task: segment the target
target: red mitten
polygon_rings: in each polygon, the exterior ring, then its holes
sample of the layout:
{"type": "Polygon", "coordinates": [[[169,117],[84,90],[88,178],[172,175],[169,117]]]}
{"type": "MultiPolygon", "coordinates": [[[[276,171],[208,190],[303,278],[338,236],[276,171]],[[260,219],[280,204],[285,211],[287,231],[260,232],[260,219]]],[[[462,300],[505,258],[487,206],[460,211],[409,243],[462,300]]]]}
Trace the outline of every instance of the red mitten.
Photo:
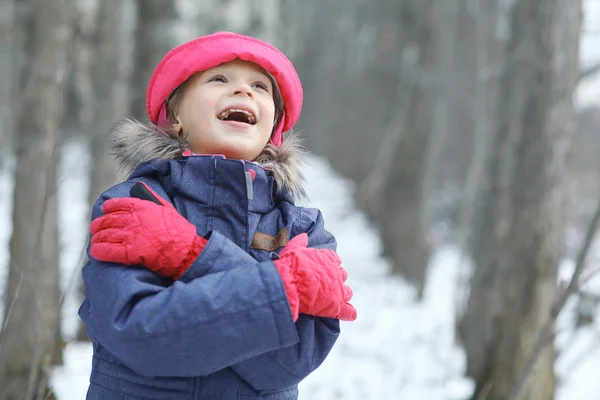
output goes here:
{"type": "Polygon", "coordinates": [[[356,319],[357,313],[354,307],[349,302],[352,296],[352,290],[344,283],[347,278],[347,273],[341,266],[341,261],[335,251],[328,249],[322,249],[308,248],[308,235],[304,233],[293,238],[280,253],[280,259],[273,261],[283,281],[294,321],[298,319],[299,313],[323,317],[352,321],[356,319]]]}
{"type": "Polygon", "coordinates": [[[143,265],[160,275],[176,279],[181,277],[206,246],[207,240],[197,235],[195,226],[185,219],[171,204],[154,193],[147,185],[143,185],[162,205],[149,201],[131,197],[109,199],[101,206],[104,214],[92,221],[90,228],[92,234],[90,252],[93,257],[99,260],[127,265],[143,265]]]}

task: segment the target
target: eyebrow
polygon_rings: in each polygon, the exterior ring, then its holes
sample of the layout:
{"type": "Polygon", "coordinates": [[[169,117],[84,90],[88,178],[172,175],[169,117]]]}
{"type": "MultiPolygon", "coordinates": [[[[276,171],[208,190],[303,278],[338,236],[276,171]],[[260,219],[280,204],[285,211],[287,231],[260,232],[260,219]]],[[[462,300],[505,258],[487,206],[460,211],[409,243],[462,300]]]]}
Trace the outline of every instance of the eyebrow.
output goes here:
{"type": "Polygon", "coordinates": [[[272,85],[272,81],[270,75],[267,73],[266,72],[257,70],[256,73],[260,74],[263,78],[267,80],[270,85],[272,85]]]}
{"type": "MultiPolygon", "coordinates": [[[[267,71],[261,68],[259,69],[253,70],[253,72],[261,76],[269,85],[272,89],[274,87],[274,83],[273,82],[275,78],[270,75],[267,71]]],[[[210,74],[211,76],[217,74],[223,74],[228,73],[228,68],[225,66],[219,66],[213,69],[216,71],[214,71],[210,74]]]]}

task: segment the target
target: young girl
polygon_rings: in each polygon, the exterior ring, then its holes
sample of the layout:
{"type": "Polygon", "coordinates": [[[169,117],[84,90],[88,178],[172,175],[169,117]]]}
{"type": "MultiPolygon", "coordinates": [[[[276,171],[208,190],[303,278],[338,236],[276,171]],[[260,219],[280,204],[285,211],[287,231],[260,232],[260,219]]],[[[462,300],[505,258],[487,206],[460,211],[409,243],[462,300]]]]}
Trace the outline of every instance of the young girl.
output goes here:
{"type": "Polygon", "coordinates": [[[157,66],[148,85],[146,106],[152,127],[128,119],[118,126],[112,137],[112,149],[122,167],[128,171],[128,179],[103,193],[93,208],[88,262],[82,271],[87,295],[79,311],[95,350],[87,399],[279,399],[298,399],[297,384],[321,364],[339,336],[339,320],[355,320],[357,311],[348,303],[353,293],[344,283],[347,276],[335,251],[335,238],[325,230],[322,215],[317,209],[297,207],[293,200],[304,195],[297,165],[300,149],[296,137],[282,137],[298,119],[302,103],[302,86],[290,61],[275,48],[252,37],[222,32],[195,39],[170,51],[157,66]]]}

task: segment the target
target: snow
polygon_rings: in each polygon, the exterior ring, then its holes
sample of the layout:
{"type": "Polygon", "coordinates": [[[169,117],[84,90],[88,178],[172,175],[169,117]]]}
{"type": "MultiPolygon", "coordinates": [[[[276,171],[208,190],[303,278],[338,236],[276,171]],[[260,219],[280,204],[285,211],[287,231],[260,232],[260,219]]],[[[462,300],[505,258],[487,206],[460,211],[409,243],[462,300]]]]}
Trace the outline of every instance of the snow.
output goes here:
{"type": "Polygon", "coordinates": [[[65,295],[62,313],[62,333],[68,339],[74,338],[80,321],[77,312],[80,301],[77,295],[78,287],[80,280],[80,269],[83,265],[85,252],[89,220],[88,215],[91,209],[88,199],[89,183],[88,179],[90,167],[89,163],[90,157],[84,140],[71,140],[64,148],[61,160],[58,199],[59,208],[69,212],[62,212],[59,216],[60,241],[61,251],[59,262],[61,273],[62,290],[65,295]]]}
{"type": "Polygon", "coordinates": [[[64,360],[64,365],[53,370],[51,376],[51,383],[55,393],[57,400],[80,400],[85,399],[89,383],[89,378],[91,370],[92,350],[92,346],[87,343],[73,342],[66,346],[63,354],[64,360]]]}
{"type": "Polygon", "coordinates": [[[348,284],[354,289],[353,303],[359,312],[357,321],[342,324],[342,333],[333,351],[319,369],[301,384],[301,399],[408,399],[417,398],[440,399],[465,399],[472,388],[471,383],[463,377],[465,362],[461,351],[454,343],[453,335],[455,286],[447,284],[457,279],[459,255],[451,249],[441,249],[432,260],[432,274],[425,291],[424,302],[415,302],[415,290],[399,278],[390,276],[388,262],[379,256],[381,245],[376,231],[369,225],[365,216],[357,210],[351,199],[353,186],[336,175],[321,159],[311,159],[310,168],[306,172],[311,204],[323,212],[327,227],[336,237],[340,255],[349,274],[348,284]]]}
{"type": "MultiPolygon", "coordinates": [[[[597,0],[584,0],[584,20],[582,30],[582,37],[580,51],[582,68],[590,67],[600,63],[600,46],[598,45],[600,37],[600,2],[597,0]]],[[[582,106],[597,105],[600,99],[600,74],[596,74],[579,87],[577,98],[578,104],[582,106]]]]}
{"type": "Polygon", "coordinates": [[[0,224],[0,300],[0,321],[3,321],[3,311],[5,286],[4,282],[8,279],[9,249],[9,243],[12,230],[12,225],[11,212],[13,200],[12,196],[13,192],[14,183],[11,177],[14,166],[12,160],[8,160],[4,165],[0,164],[0,221],[3,221],[0,224]]]}

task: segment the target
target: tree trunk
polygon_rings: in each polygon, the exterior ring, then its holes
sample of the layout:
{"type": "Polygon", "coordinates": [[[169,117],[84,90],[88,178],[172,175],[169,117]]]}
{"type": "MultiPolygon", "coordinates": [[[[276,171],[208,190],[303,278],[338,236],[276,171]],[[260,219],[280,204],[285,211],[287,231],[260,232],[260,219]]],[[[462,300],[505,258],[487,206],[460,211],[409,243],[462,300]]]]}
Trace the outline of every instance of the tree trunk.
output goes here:
{"type": "MultiPolygon", "coordinates": [[[[430,88],[435,45],[432,20],[434,1],[363,2],[351,0],[341,10],[338,3],[331,1],[308,2],[289,35],[281,34],[283,42],[293,43],[293,53],[305,90],[304,110],[297,127],[306,132],[306,144],[316,153],[327,158],[333,167],[358,184],[356,195],[358,203],[379,226],[384,244],[384,253],[392,258],[395,271],[414,283],[420,293],[424,286],[425,272],[429,255],[429,244],[426,238],[424,188],[422,183],[427,167],[426,155],[429,147],[431,108],[430,88]],[[357,39],[348,42],[348,36],[357,39]]],[[[282,5],[283,14],[293,13],[294,7],[286,0],[282,5]]]]}
{"type": "MultiPolygon", "coordinates": [[[[95,33],[96,40],[93,48],[94,60],[89,71],[91,91],[90,101],[92,112],[88,121],[84,125],[84,129],[88,134],[92,159],[90,183],[89,203],[93,204],[101,194],[115,183],[116,172],[113,161],[107,155],[107,141],[110,130],[117,118],[128,114],[129,105],[127,97],[128,93],[123,87],[128,80],[127,68],[122,65],[131,61],[124,59],[121,50],[121,42],[127,40],[122,24],[122,16],[125,9],[121,0],[103,0],[99,5],[95,33]]],[[[77,340],[87,340],[85,326],[82,321],[77,336],[77,340]]]]}
{"type": "Polygon", "coordinates": [[[401,24],[405,30],[402,35],[405,40],[405,51],[413,51],[418,56],[414,71],[400,72],[401,91],[406,91],[408,95],[407,101],[400,110],[391,112],[405,112],[404,122],[393,127],[403,133],[393,154],[393,166],[388,172],[381,194],[382,206],[378,211],[385,251],[392,256],[394,272],[403,276],[416,287],[418,296],[421,297],[425,285],[426,273],[430,250],[425,219],[426,199],[425,179],[427,175],[429,145],[433,127],[431,123],[433,104],[430,90],[434,82],[426,75],[427,71],[431,71],[436,47],[433,22],[434,12],[434,1],[425,0],[416,5],[406,3],[402,10],[401,24]],[[418,71],[425,71],[422,76],[416,75],[418,71]]]}
{"type": "MultiPolygon", "coordinates": [[[[15,86],[14,74],[19,69],[15,68],[16,49],[14,33],[16,27],[15,18],[15,7],[14,0],[5,0],[0,3],[0,106],[0,140],[3,142],[1,158],[4,159],[8,151],[12,148],[13,128],[14,118],[12,117],[14,109],[13,102],[15,94],[14,86],[15,86]]],[[[0,169],[3,163],[0,160],[0,169]]]]}
{"type": "MultiPolygon", "coordinates": [[[[501,87],[499,123],[494,139],[495,148],[488,164],[488,186],[481,200],[483,206],[475,232],[473,254],[475,268],[466,312],[459,324],[459,332],[467,353],[467,373],[476,380],[476,391],[472,399],[503,400],[507,398],[517,379],[523,372],[523,366],[544,323],[549,316],[556,293],[557,267],[561,256],[565,197],[563,177],[572,134],[574,133],[572,100],[578,68],[578,45],[581,16],[581,4],[574,5],[570,0],[518,0],[511,11],[511,33],[506,52],[506,66],[501,87]]],[[[555,379],[553,374],[554,350],[551,345],[544,351],[526,397],[531,400],[545,400],[554,398],[555,379]]]]}
{"type": "Polygon", "coordinates": [[[435,218],[432,214],[435,208],[432,199],[443,197],[444,182],[438,178],[438,171],[446,168],[440,168],[442,154],[449,138],[456,137],[456,118],[453,119],[452,106],[455,102],[460,101],[460,97],[455,95],[456,92],[465,90],[464,86],[456,85],[458,68],[464,68],[464,62],[458,65],[456,52],[460,42],[463,38],[459,38],[457,34],[459,24],[460,10],[465,7],[464,1],[460,0],[437,2],[431,24],[436,27],[435,35],[437,43],[436,50],[435,80],[436,84],[434,98],[431,104],[430,145],[428,147],[423,188],[428,205],[425,209],[425,221],[428,226],[435,222],[435,218]],[[443,190],[437,190],[441,186],[443,190]]]}
{"type": "Polygon", "coordinates": [[[138,0],[137,5],[138,10],[135,37],[135,64],[132,82],[132,110],[134,117],[142,121],[147,121],[145,96],[147,87],[153,71],[160,60],[177,44],[173,33],[179,25],[179,20],[173,2],[169,0],[138,0]]]}
{"type": "MultiPolygon", "coordinates": [[[[78,6],[75,30],[72,73],[74,80],[73,91],[68,93],[66,100],[69,109],[76,117],[79,134],[91,142],[95,136],[94,123],[94,116],[96,112],[96,107],[92,68],[99,60],[95,43],[102,41],[98,32],[98,8],[102,6],[95,0],[76,0],[78,6]]],[[[88,341],[85,325],[80,319],[75,339],[79,341],[88,341]]],[[[85,294],[84,284],[80,274],[78,274],[77,287],[80,301],[83,301],[85,294]]],[[[115,15],[119,12],[117,8],[115,15]]]]}
{"type": "Polygon", "coordinates": [[[3,0],[0,4],[0,112],[0,139],[2,143],[0,150],[0,168],[7,159],[6,155],[13,152],[15,140],[15,128],[18,121],[16,117],[20,109],[24,71],[27,65],[26,60],[25,47],[30,34],[26,28],[33,24],[33,12],[36,0],[3,0]]]}
{"type": "Polygon", "coordinates": [[[4,326],[0,339],[0,399],[24,399],[51,398],[44,367],[60,362],[59,307],[60,295],[58,261],[58,235],[57,224],[56,179],[59,127],[63,112],[63,93],[68,63],[68,51],[71,35],[68,0],[44,0],[37,4],[33,28],[26,53],[30,62],[24,76],[23,101],[16,130],[17,162],[14,193],[13,232],[10,247],[11,254],[4,326]]]}

